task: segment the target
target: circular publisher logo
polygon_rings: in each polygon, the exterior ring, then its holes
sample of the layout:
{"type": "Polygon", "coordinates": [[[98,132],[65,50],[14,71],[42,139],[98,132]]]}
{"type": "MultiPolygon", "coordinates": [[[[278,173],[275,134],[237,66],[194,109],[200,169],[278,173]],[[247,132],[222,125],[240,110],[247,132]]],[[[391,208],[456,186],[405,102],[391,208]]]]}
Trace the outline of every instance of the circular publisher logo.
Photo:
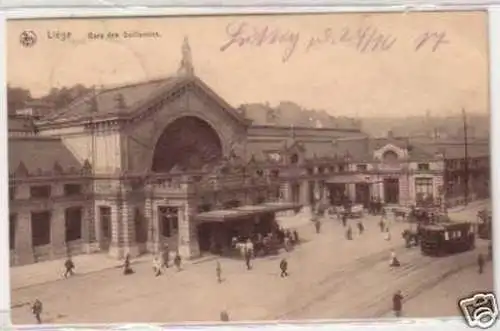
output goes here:
{"type": "Polygon", "coordinates": [[[20,42],[23,47],[31,47],[35,45],[37,41],[37,36],[34,31],[28,30],[27,31],[23,31],[20,36],[20,42]]]}

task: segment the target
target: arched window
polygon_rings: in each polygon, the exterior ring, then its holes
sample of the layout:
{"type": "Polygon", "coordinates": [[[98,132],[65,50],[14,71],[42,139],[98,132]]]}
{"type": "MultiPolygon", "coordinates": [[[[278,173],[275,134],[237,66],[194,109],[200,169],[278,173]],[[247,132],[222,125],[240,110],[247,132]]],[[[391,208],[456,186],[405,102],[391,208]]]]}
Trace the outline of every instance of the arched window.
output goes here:
{"type": "Polygon", "coordinates": [[[384,162],[387,163],[393,163],[397,161],[398,159],[398,154],[395,152],[391,150],[384,152],[383,157],[382,157],[384,162]]]}

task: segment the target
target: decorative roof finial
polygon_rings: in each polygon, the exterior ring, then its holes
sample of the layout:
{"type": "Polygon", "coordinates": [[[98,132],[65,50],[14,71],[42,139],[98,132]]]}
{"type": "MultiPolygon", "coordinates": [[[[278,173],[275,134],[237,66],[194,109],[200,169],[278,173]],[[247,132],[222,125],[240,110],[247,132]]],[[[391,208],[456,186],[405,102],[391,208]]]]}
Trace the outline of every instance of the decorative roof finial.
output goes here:
{"type": "Polygon", "coordinates": [[[184,39],[182,47],[182,57],[179,69],[178,70],[178,75],[185,76],[194,76],[194,68],[192,62],[192,56],[191,49],[189,43],[188,37],[184,37],[184,39]]]}

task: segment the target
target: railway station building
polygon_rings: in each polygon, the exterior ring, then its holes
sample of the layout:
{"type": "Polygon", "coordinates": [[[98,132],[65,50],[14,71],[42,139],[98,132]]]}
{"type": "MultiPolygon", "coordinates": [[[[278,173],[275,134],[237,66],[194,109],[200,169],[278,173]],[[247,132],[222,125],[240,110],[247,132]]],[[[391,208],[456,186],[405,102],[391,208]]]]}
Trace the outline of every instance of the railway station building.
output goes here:
{"type": "MultiPolygon", "coordinates": [[[[179,71],[171,77],[132,84],[99,89],[41,117],[13,116],[9,118],[9,182],[10,216],[9,220],[11,265],[19,265],[63,257],[68,254],[105,253],[117,258],[160,250],[165,243],[186,258],[194,258],[209,250],[211,240],[224,240],[235,233],[269,226],[269,219],[276,213],[289,210],[307,213],[319,203],[336,204],[345,199],[364,204],[375,197],[389,204],[414,204],[420,199],[441,199],[459,204],[464,182],[463,146],[459,143],[414,142],[408,138],[388,137],[381,139],[370,138],[357,127],[320,128],[271,125],[256,121],[246,107],[234,108],[194,74],[189,47],[185,42],[179,71]]],[[[487,142],[470,148],[468,162],[470,200],[489,193],[489,152],[487,142]]]]}

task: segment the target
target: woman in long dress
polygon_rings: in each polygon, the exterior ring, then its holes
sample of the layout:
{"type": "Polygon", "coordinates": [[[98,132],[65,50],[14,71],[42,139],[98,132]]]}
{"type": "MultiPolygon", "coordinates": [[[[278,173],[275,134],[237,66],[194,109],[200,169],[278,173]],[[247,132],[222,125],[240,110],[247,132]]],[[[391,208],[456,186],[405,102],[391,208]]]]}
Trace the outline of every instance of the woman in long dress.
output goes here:
{"type": "Polygon", "coordinates": [[[390,241],[391,239],[391,234],[389,228],[390,227],[386,227],[385,232],[385,239],[386,241],[390,241]]]}

